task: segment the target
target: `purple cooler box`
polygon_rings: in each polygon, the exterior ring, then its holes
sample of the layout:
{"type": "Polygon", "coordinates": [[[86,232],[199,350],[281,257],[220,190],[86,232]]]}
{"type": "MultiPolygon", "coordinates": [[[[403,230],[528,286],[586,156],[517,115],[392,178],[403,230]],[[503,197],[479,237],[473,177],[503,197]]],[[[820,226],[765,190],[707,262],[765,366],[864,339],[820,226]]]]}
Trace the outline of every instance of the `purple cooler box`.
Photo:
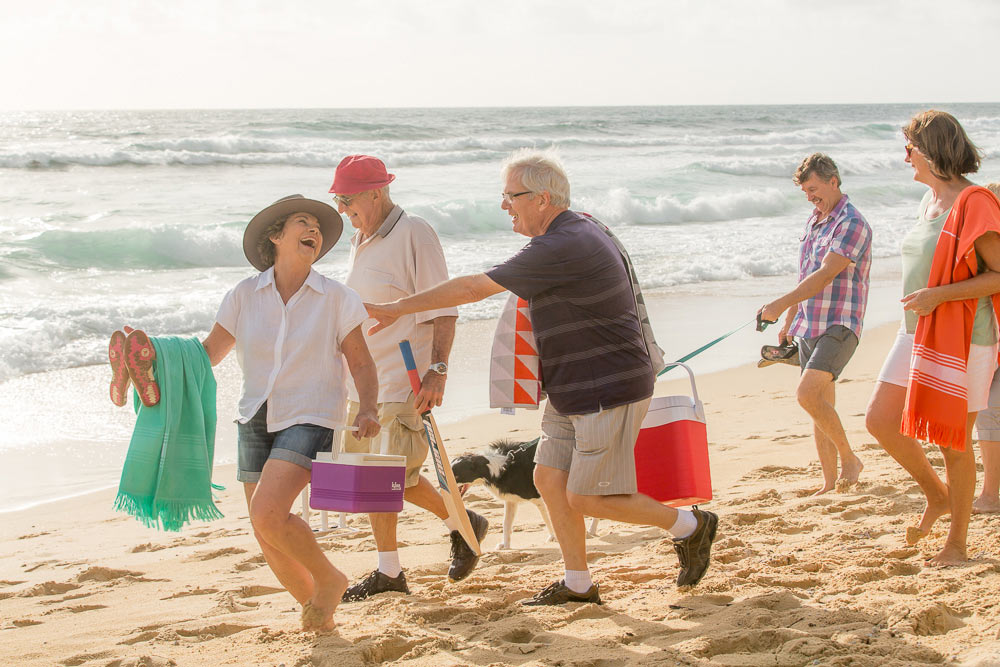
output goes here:
{"type": "Polygon", "coordinates": [[[310,505],[312,509],[354,513],[385,512],[397,512],[402,511],[405,475],[405,456],[359,453],[339,453],[335,459],[330,452],[320,452],[312,463],[310,505]]]}

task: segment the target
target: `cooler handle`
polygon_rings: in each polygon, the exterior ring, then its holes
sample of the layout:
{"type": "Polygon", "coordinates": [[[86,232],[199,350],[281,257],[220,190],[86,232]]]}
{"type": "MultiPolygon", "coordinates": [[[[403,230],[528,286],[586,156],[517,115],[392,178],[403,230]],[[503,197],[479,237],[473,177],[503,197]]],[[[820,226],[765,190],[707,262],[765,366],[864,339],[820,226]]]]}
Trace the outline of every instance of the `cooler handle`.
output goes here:
{"type": "Polygon", "coordinates": [[[332,430],[334,431],[333,444],[331,450],[332,459],[336,460],[338,457],[340,452],[341,444],[340,432],[343,431],[357,432],[359,427],[351,426],[335,426],[332,430]]]}
{"type": "Polygon", "coordinates": [[[703,405],[699,398],[696,386],[693,372],[689,366],[681,362],[670,362],[665,365],[665,370],[675,366],[680,366],[687,372],[689,376],[694,403],[695,414],[700,420],[705,421],[705,415],[703,405]]]}

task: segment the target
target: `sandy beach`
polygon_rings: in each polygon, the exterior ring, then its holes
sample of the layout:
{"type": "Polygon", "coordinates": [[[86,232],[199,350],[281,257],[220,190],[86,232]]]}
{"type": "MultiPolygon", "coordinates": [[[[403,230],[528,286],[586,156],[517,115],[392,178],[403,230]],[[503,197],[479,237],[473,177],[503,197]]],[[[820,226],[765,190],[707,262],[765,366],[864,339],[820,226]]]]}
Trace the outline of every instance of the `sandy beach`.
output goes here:
{"type": "MultiPolygon", "coordinates": [[[[739,368],[700,376],[698,387],[707,409],[715,499],[706,505],[721,516],[712,566],[701,584],[690,590],[676,590],[677,559],[662,531],[604,521],[589,545],[591,567],[606,604],[524,609],[518,603],[562,574],[557,548],[546,541],[537,511],[521,507],[510,551],[496,551],[503,509],[482,486],[472,489],[466,501],[492,521],[485,554],[469,580],[447,583],[447,545],[443,524],[407,505],[400,521],[401,555],[413,595],[390,594],[338,608],[338,632],[322,636],[299,632],[299,606],[279,587],[254,542],[232,466],[217,467],[215,480],[228,486],[218,497],[225,519],[167,535],[112,511],[113,489],[4,515],[0,567],[0,663],[24,665],[377,665],[729,665],[736,666],[964,664],[1000,666],[1000,516],[973,516],[968,565],[940,570],[922,566],[943,542],[947,518],[917,547],[905,547],[903,534],[922,508],[917,488],[864,430],[863,413],[895,325],[868,330],[838,386],[838,409],[866,467],[859,485],[815,498],[807,496],[820,478],[809,419],[794,401],[795,368],[739,368]]],[[[448,424],[443,430],[451,456],[482,446],[495,437],[534,437],[540,415],[521,411],[514,418],[491,414],[448,424]]],[[[319,537],[331,560],[354,580],[375,567],[374,544],[364,516],[350,517],[351,531],[332,531],[319,537]]],[[[657,395],[688,393],[684,379],[658,383],[657,395]]],[[[226,426],[219,438],[235,437],[226,426]]]]}

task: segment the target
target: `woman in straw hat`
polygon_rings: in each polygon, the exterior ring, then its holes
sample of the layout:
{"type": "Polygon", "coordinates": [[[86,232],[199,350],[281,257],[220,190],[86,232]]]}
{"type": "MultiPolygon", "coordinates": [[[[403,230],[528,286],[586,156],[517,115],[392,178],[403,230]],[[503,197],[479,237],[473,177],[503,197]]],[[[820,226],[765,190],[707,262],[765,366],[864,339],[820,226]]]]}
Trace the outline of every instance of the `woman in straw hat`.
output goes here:
{"type": "Polygon", "coordinates": [[[343,424],[346,401],[344,374],[349,370],[359,390],[361,409],[355,421],[356,437],[373,437],[380,431],[375,408],[378,388],[377,374],[360,326],[368,316],[358,295],[343,285],[316,272],[311,266],[332,248],[344,228],[339,214],[329,205],[293,194],[258,212],[246,228],[243,244],[246,257],[260,273],[242,281],[224,297],[213,328],[203,343],[212,365],[218,364],[235,345],[244,380],[238,419],[238,480],[243,482],[254,534],[273,573],[301,605],[304,630],[330,630],[334,625],[332,615],[349,583],[346,576],[328,561],[307,524],[289,511],[310,478],[311,461],[319,451],[330,451],[335,427],[343,424]]]}

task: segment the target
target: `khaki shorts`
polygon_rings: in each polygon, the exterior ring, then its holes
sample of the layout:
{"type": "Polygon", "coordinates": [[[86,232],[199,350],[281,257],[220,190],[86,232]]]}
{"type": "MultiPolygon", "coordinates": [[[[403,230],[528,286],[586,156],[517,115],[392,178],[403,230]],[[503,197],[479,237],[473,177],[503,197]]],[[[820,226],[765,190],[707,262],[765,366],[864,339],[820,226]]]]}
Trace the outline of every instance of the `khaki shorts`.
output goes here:
{"type": "Polygon", "coordinates": [[[548,401],[542,419],[542,434],[535,456],[536,463],[568,472],[567,490],[580,495],[602,495],[633,494],[637,492],[634,447],[651,398],[642,400],[593,413],[563,416],[548,401]]]}
{"type": "MultiPolygon", "coordinates": [[[[387,402],[378,405],[379,421],[383,429],[388,430],[389,435],[388,454],[401,455],[406,457],[406,468],[405,487],[410,488],[418,483],[422,466],[427,457],[429,450],[422,421],[413,406],[413,393],[406,402],[387,402]]],[[[343,432],[342,451],[356,453],[380,453],[381,433],[373,439],[369,438],[357,440],[352,432],[343,432]]],[[[359,403],[348,400],[348,409],[347,424],[353,424],[360,407],[359,403]]]]}

